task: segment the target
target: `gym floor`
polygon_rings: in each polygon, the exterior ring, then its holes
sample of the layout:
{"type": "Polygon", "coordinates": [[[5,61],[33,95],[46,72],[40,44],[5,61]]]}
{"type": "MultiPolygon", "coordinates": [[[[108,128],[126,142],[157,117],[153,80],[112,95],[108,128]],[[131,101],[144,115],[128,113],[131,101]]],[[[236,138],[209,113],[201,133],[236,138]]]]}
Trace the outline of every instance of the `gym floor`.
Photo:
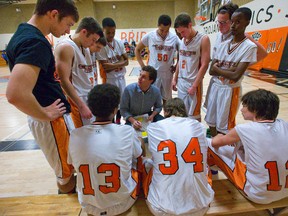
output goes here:
{"type": "MultiPolygon", "coordinates": [[[[1,102],[0,116],[0,198],[7,197],[25,196],[38,195],[57,194],[56,180],[52,170],[49,166],[42,152],[34,141],[33,137],[30,132],[27,123],[27,116],[8,103],[5,94],[10,72],[7,66],[0,67],[0,68],[0,104],[1,102]]],[[[288,77],[275,77],[274,75],[264,74],[253,71],[246,71],[242,84],[243,90],[243,94],[249,91],[260,88],[264,88],[274,92],[280,97],[280,109],[278,117],[287,121],[288,119],[288,77]]],[[[137,72],[140,68],[136,60],[131,60],[128,67],[127,65],[126,84],[137,82],[137,72]]],[[[204,101],[208,84],[211,76],[207,73],[204,79],[203,100],[204,101]]],[[[264,211],[260,211],[247,214],[233,214],[236,216],[269,215],[264,211]]],[[[237,117],[237,123],[245,123],[239,111],[237,117]]],[[[225,178],[220,172],[215,178],[225,178]]],[[[202,113],[202,119],[204,119],[205,111],[203,108],[202,113]]],[[[173,97],[177,97],[177,92],[173,92],[173,97]]],[[[282,214],[288,216],[288,212],[286,209],[286,213],[282,214]]],[[[101,78],[98,82],[101,83],[101,78]]]]}

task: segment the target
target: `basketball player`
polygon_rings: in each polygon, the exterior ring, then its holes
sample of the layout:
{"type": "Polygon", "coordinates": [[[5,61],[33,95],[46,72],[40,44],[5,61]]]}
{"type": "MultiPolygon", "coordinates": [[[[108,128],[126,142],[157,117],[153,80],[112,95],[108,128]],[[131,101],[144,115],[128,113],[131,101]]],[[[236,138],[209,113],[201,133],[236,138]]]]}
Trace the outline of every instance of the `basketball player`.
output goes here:
{"type": "Polygon", "coordinates": [[[61,82],[61,85],[68,97],[68,99],[72,109],[71,115],[76,128],[89,124],[94,120],[92,113],[87,105],[87,97],[90,90],[96,85],[94,76],[93,65],[90,52],[89,47],[96,43],[96,42],[103,34],[101,27],[95,19],[91,17],[86,17],[81,20],[74,35],[59,42],[55,49],[56,70],[61,82]]]}
{"type": "Polygon", "coordinates": [[[245,36],[245,30],[250,21],[251,15],[251,9],[242,7],[236,10],[233,14],[231,20],[231,30],[233,38],[225,43],[218,49],[212,62],[209,73],[214,76],[213,82],[211,88],[208,98],[207,111],[205,119],[209,127],[216,127],[217,131],[225,134],[235,126],[235,119],[240,104],[241,90],[241,83],[243,79],[243,75],[249,64],[256,62],[257,49],[256,45],[245,36]]]}
{"type": "Polygon", "coordinates": [[[244,119],[253,122],[237,125],[226,135],[219,134],[209,142],[209,152],[217,166],[223,171],[228,178],[242,193],[247,198],[252,201],[257,203],[264,204],[279,200],[288,196],[288,186],[287,169],[288,165],[287,158],[288,152],[287,143],[288,123],[277,118],[279,107],[279,100],[278,96],[271,92],[263,89],[259,89],[246,93],[241,99],[243,107],[241,111],[244,119]]]}
{"type": "Polygon", "coordinates": [[[70,114],[70,106],[64,94],[58,81],[54,79],[55,66],[55,62],[51,46],[45,36],[50,33],[56,37],[69,33],[70,29],[79,18],[77,8],[72,0],[38,0],[35,7],[34,13],[28,22],[20,24],[10,41],[7,48],[7,52],[11,74],[6,91],[6,95],[9,102],[28,115],[28,123],[31,131],[36,141],[40,147],[50,165],[53,169],[57,178],[57,184],[60,192],[67,193],[73,190],[75,186],[75,180],[72,176],[73,167],[67,164],[67,152],[69,136],[69,130],[75,129],[70,114]]]}
{"type": "Polygon", "coordinates": [[[77,173],[77,185],[79,202],[84,210],[90,215],[117,215],[123,213],[131,207],[137,198],[137,190],[139,181],[138,176],[138,172],[136,169],[137,160],[142,154],[141,145],[136,133],[132,127],[125,125],[117,125],[112,123],[112,119],[117,112],[120,99],[120,92],[118,87],[110,84],[102,84],[94,87],[88,95],[88,105],[96,117],[96,121],[89,125],[73,130],[70,138],[68,162],[73,164],[77,173]]]}
{"type": "Polygon", "coordinates": [[[166,15],[161,15],[158,20],[158,29],[149,33],[144,36],[136,48],[136,58],[142,69],[145,65],[141,56],[141,51],[147,46],[149,50],[149,60],[147,64],[153,66],[157,71],[157,79],[154,84],[160,89],[164,105],[167,100],[172,98],[172,91],[171,87],[174,70],[173,69],[174,57],[177,50],[178,50],[180,41],[175,33],[169,32],[171,25],[171,20],[170,16],[166,15]]]}
{"type": "Polygon", "coordinates": [[[94,78],[95,85],[99,84],[98,83],[97,61],[96,54],[97,53],[101,51],[101,49],[107,45],[106,39],[103,37],[100,38],[91,46],[89,48],[91,56],[93,68],[94,78]]]}
{"type": "MultiPolygon", "coordinates": [[[[124,45],[122,41],[115,38],[116,26],[115,21],[111,18],[108,17],[103,19],[102,24],[107,42],[107,44],[100,52],[96,54],[98,60],[100,64],[100,74],[103,79],[103,83],[109,83],[118,87],[119,87],[121,96],[126,86],[125,77],[126,70],[125,66],[127,66],[129,62],[127,53],[126,53],[124,45]]],[[[121,115],[119,110],[116,116],[116,124],[120,124],[121,115]]]]}
{"type": "MultiPolygon", "coordinates": [[[[227,3],[219,8],[217,14],[217,23],[219,30],[218,34],[217,34],[215,43],[213,48],[212,59],[214,59],[218,49],[225,43],[230,40],[234,38],[233,37],[230,27],[231,27],[231,17],[235,10],[238,9],[238,5],[231,3],[227,3]]],[[[256,41],[248,34],[245,35],[250,39],[250,40],[256,44],[257,48],[257,61],[259,61],[263,59],[267,56],[267,53],[265,49],[260,43],[256,41]]],[[[205,101],[203,106],[207,109],[207,105],[211,87],[213,82],[215,78],[213,77],[212,77],[209,84],[206,95],[205,101]]],[[[212,136],[215,136],[217,133],[216,127],[210,127],[210,132],[212,136]]]]}
{"type": "Polygon", "coordinates": [[[208,146],[204,126],[196,120],[187,117],[186,109],[182,100],[178,98],[174,98],[167,101],[164,107],[164,114],[167,119],[148,125],[148,133],[149,149],[152,154],[152,161],[146,158],[144,176],[151,166],[152,167],[145,178],[143,185],[147,204],[151,212],[155,215],[204,215],[208,209],[209,205],[212,201],[214,196],[214,192],[208,182],[207,176],[208,172],[207,167],[207,154],[208,146]]]}
{"type": "Polygon", "coordinates": [[[172,84],[172,88],[176,91],[178,87],[178,97],[183,100],[187,110],[188,116],[197,120],[201,121],[201,116],[200,112],[201,108],[202,92],[202,82],[210,61],[210,41],[208,36],[193,29],[192,24],[191,17],[187,14],[184,13],[177,16],[175,20],[174,27],[179,34],[183,37],[180,44],[179,53],[179,59],[178,64],[176,68],[176,72],[174,76],[172,84]]]}

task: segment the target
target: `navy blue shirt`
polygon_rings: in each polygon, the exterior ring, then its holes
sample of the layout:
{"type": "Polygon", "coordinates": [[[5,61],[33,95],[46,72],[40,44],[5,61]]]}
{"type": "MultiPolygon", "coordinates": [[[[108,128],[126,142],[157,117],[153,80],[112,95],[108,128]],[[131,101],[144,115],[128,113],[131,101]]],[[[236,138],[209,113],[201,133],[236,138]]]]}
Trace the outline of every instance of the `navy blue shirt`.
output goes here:
{"type": "Polygon", "coordinates": [[[56,99],[60,98],[62,103],[64,103],[66,108],[66,112],[70,112],[70,105],[67,100],[63,92],[59,82],[55,79],[54,75],[55,69],[55,61],[51,46],[48,41],[39,29],[27,23],[22,23],[24,24],[20,24],[17,30],[11,39],[7,47],[7,54],[9,65],[11,72],[15,64],[27,64],[36,66],[40,68],[40,72],[37,81],[33,90],[33,94],[41,106],[45,107],[51,105],[56,99]]]}

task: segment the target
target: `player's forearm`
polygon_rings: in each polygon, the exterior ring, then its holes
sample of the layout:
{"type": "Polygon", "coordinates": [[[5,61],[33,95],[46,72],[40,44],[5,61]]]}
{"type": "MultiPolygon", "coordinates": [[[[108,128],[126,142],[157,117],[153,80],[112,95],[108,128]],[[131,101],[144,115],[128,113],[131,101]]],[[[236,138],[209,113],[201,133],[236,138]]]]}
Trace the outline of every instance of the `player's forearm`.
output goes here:
{"type": "Polygon", "coordinates": [[[212,146],[215,147],[221,147],[221,146],[234,144],[240,141],[240,137],[239,137],[235,128],[233,128],[227,133],[229,134],[223,135],[224,134],[219,134],[216,136],[212,138],[212,146]]]}
{"type": "Polygon", "coordinates": [[[141,53],[137,48],[135,52],[136,58],[138,62],[142,69],[145,65],[144,63],[141,56],[141,53]]]}
{"type": "Polygon", "coordinates": [[[177,84],[179,73],[179,62],[176,66],[176,68],[173,78],[173,79],[177,84]]]}
{"type": "Polygon", "coordinates": [[[68,97],[75,103],[78,108],[80,108],[84,106],[85,104],[82,100],[78,95],[74,87],[71,83],[70,81],[66,81],[62,80],[61,83],[61,85],[68,97]]]}
{"type": "Polygon", "coordinates": [[[242,74],[235,71],[233,71],[233,72],[229,70],[221,69],[218,67],[217,68],[213,70],[216,72],[215,75],[224,77],[224,78],[232,80],[236,82],[242,77],[242,74]]]}
{"type": "Polygon", "coordinates": [[[108,73],[114,70],[119,68],[124,67],[127,62],[125,61],[121,61],[123,62],[111,63],[103,63],[102,65],[106,73],[107,71],[108,73]]]}
{"type": "Polygon", "coordinates": [[[159,113],[158,111],[154,110],[150,116],[152,119],[159,113]]]}
{"type": "Polygon", "coordinates": [[[15,94],[15,96],[7,98],[9,103],[10,103],[16,107],[18,109],[27,115],[40,120],[43,121],[50,121],[49,117],[47,113],[44,109],[38,102],[33,94],[21,94],[21,92],[17,92],[17,94],[15,94]]]}
{"type": "Polygon", "coordinates": [[[192,86],[195,88],[196,88],[201,84],[204,77],[208,68],[208,65],[203,66],[205,65],[201,66],[196,77],[195,81],[194,81],[192,86]]]}

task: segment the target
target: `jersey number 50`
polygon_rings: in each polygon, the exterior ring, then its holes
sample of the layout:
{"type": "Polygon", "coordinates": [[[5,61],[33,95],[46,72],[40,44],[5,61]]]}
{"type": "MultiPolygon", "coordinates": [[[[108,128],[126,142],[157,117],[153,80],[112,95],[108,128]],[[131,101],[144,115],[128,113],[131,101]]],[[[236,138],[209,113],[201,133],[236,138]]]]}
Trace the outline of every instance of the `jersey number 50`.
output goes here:
{"type": "MultiPolygon", "coordinates": [[[[157,152],[162,151],[166,148],[168,149],[168,153],[163,153],[163,157],[164,161],[168,161],[171,165],[167,166],[164,164],[159,164],[159,168],[160,172],[164,175],[172,175],[176,173],[179,168],[178,161],[176,146],[175,142],[171,140],[166,140],[160,142],[157,148],[157,152]]],[[[194,173],[203,172],[203,155],[201,152],[200,146],[198,140],[198,138],[194,137],[192,137],[187,146],[183,152],[181,156],[183,160],[187,163],[194,163],[193,165],[194,169],[194,173]]]]}

